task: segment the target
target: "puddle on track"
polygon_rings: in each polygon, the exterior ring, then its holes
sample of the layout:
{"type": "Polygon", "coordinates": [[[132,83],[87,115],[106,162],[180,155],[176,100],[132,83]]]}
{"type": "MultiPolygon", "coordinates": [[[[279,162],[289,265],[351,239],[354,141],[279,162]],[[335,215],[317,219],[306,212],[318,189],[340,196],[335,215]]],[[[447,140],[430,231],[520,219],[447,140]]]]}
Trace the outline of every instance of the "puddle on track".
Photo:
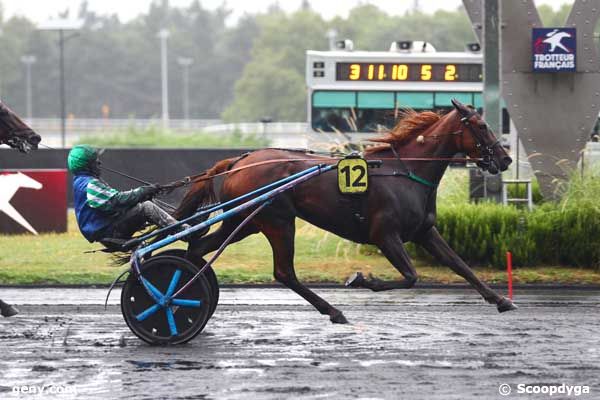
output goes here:
{"type": "Polygon", "coordinates": [[[600,390],[600,292],[529,292],[516,298],[521,309],[501,315],[470,291],[424,290],[375,294],[366,291],[318,290],[322,296],[342,309],[351,325],[333,325],[290,291],[275,289],[224,289],[220,306],[202,334],[187,345],[171,347],[151,347],[137,340],[128,330],[115,303],[118,293],[106,312],[100,304],[98,292],[55,292],[34,295],[34,290],[18,294],[2,289],[2,296],[20,305],[22,313],[14,319],[0,319],[0,398],[18,398],[11,388],[18,385],[70,385],[76,388],[77,396],[62,395],[55,398],[163,398],[176,399],[199,398],[256,399],[307,398],[409,398],[413,399],[498,398],[498,384],[537,383],[589,385],[594,395],[600,390]],[[85,299],[83,305],[68,305],[69,299],[85,299]]]}

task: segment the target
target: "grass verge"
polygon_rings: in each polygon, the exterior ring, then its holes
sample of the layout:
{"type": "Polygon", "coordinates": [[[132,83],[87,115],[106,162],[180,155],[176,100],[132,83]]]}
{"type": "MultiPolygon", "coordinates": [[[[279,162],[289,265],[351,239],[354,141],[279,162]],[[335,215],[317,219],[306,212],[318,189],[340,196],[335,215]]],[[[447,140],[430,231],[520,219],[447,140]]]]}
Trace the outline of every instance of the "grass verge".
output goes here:
{"type": "MultiPolygon", "coordinates": [[[[69,232],[62,234],[0,236],[0,284],[109,284],[123,268],[111,266],[109,255],[102,253],[84,253],[101,247],[97,245],[87,243],[77,230],[74,216],[69,214],[69,232]]],[[[399,275],[381,254],[362,254],[358,245],[346,241],[303,222],[299,221],[297,228],[296,247],[296,270],[301,282],[342,282],[352,273],[359,270],[365,273],[372,273],[382,279],[398,279],[399,275]]],[[[263,235],[255,235],[229,247],[215,265],[220,283],[273,283],[271,250],[263,235]]],[[[521,267],[514,271],[515,283],[600,284],[600,272],[594,270],[559,266],[521,267]]],[[[419,260],[414,260],[421,282],[434,283],[464,283],[463,279],[444,267],[428,265],[419,260]]],[[[476,273],[488,283],[501,283],[506,281],[505,271],[491,268],[477,268],[476,273]]]]}
{"type": "Polygon", "coordinates": [[[99,147],[121,147],[154,148],[158,147],[173,148],[260,148],[269,146],[270,141],[258,135],[244,135],[237,131],[235,131],[230,134],[213,134],[201,132],[197,132],[188,134],[176,134],[153,127],[146,129],[140,129],[130,128],[124,131],[111,133],[107,133],[100,135],[90,135],[82,137],[78,144],[83,143],[99,147]]]}

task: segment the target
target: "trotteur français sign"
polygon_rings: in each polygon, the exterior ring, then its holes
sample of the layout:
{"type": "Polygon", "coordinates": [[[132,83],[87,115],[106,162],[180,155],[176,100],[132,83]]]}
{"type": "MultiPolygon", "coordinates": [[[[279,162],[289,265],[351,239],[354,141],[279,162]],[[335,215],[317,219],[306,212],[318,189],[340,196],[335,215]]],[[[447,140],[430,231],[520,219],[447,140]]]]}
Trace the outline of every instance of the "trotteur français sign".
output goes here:
{"type": "Polygon", "coordinates": [[[532,72],[576,72],[576,28],[532,28],[532,72]]]}

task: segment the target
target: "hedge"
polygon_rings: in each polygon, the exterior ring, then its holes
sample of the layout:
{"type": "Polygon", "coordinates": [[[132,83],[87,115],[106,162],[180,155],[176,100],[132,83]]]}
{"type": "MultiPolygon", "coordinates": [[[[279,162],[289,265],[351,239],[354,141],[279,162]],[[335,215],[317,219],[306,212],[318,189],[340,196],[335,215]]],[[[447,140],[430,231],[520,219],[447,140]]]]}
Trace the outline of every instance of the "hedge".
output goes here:
{"type": "MultiPolygon", "coordinates": [[[[512,206],[505,206],[488,203],[481,204],[463,204],[452,206],[443,206],[439,208],[437,225],[440,232],[450,245],[468,264],[483,265],[491,265],[500,268],[504,268],[506,251],[511,251],[513,255],[514,266],[563,265],[591,268],[598,268],[600,264],[600,211],[597,207],[589,206],[561,208],[560,204],[548,203],[536,208],[531,212],[518,209],[512,206]]],[[[417,251],[418,257],[423,255],[421,251],[417,251]]]]}
{"type": "MultiPolygon", "coordinates": [[[[538,204],[531,213],[525,209],[488,202],[472,203],[461,201],[462,197],[453,195],[459,185],[452,181],[450,195],[438,197],[438,209],[437,228],[453,249],[471,266],[491,266],[505,269],[506,252],[511,251],[513,255],[513,266],[561,265],[595,269],[600,270],[600,178],[573,174],[570,180],[561,184],[558,189],[561,200],[557,202],[542,202],[537,188],[536,195],[538,204]]],[[[422,249],[409,242],[407,249],[412,256],[430,263],[436,262],[422,249]]],[[[362,252],[367,253],[378,250],[373,246],[363,246],[362,252]]]]}

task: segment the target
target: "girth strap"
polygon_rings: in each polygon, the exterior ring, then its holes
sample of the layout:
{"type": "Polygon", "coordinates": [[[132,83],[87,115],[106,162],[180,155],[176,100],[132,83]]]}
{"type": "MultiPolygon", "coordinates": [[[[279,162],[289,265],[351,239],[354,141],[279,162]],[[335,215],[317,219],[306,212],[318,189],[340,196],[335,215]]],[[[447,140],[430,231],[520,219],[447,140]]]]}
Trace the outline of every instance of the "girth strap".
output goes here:
{"type": "Polygon", "coordinates": [[[385,176],[404,177],[414,181],[428,187],[435,188],[439,185],[417,175],[410,171],[409,172],[397,171],[393,171],[389,173],[372,173],[368,175],[371,177],[385,176]]]}

